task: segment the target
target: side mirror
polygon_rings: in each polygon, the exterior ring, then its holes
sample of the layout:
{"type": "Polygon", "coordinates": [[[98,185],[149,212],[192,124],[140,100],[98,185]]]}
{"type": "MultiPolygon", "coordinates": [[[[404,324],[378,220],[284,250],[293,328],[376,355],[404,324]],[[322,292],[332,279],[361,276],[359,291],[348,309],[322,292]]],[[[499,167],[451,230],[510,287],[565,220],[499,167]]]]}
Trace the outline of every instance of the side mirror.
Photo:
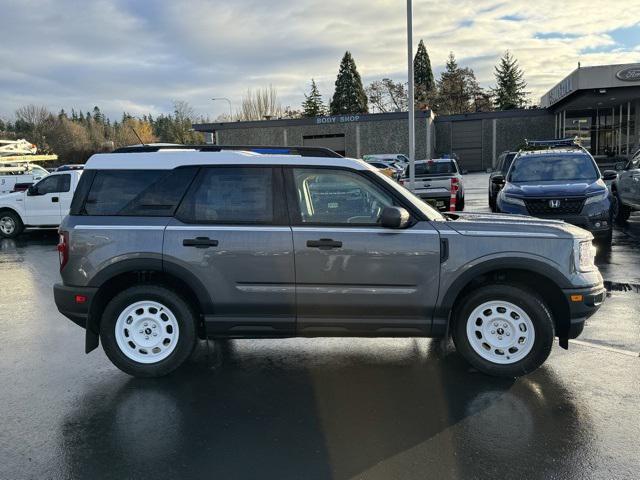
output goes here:
{"type": "Polygon", "coordinates": [[[617,177],[617,172],[613,170],[605,170],[602,174],[602,179],[606,181],[613,180],[615,180],[617,177]]]}
{"type": "Polygon", "coordinates": [[[410,217],[409,213],[406,209],[399,207],[391,206],[383,208],[380,218],[380,223],[382,227],[397,229],[404,228],[409,225],[410,217]]]}
{"type": "Polygon", "coordinates": [[[501,174],[497,174],[499,175],[494,175],[491,180],[493,184],[503,184],[505,181],[505,176],[501,174]]]}
{"type": "Polygon", "coordinates": [[[38,195],[38,191],[37,187],[33,186],[29,186],[27,190],[27,195],[30,196],[34,196],[38,195]]]}
{"type": "Polygon", "coordinates": [[[615,170],[620,171],[624,170],[625,166],[625,162],[617,162],[615,165],[615,170]]]}

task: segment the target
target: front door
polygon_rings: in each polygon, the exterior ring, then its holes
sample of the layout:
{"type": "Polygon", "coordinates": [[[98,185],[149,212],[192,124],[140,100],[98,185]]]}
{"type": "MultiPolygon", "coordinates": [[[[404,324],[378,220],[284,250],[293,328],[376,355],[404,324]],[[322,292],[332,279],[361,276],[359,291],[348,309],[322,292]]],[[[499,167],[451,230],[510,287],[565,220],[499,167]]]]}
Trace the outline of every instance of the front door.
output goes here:
{"type": "Polygon", "coordinates": [[[626,204],[632,204],[637,207],[640,206],[640,152],[629,162],[625,170],[624,170],[619,173],[618,186],[621,197],[626,204]]]}
{"type": "Polygon", "coordinates": [[[292,233],[287,219],[281,169],[268,167],[208,167],[201,170],[184,199],[178,211],[166,228],[163,249],[163,260],[166,270],[182,271],[195,277],[210,300],[211,305],[205,313],[207,332],[213,335],[236,336],[268,335],[279,336],[293,335],[295,328],[295,296],[294,263],[292,233]]]}
{"type": "Polygon", "coordinates": [[[61,196],[70,194],[71,187],[71,178],[70,174],[57,174],[55,175],[49,175],[34,185],[30,192],[27,192],[25,198],[26,224],[36,226],[55,226],[60,224],[62,219],[61,202],[61,196]]]}
{"type": "Polygon", "coordinates": [[[440,259],[439,233],[426,221],[416,221],[409,229],[385,229],[377,223],[382,209],[387,206],[403,206],[402,201],[371,172],[361,173],[348,170],[325,168],[287,168],[288,197],[293,226],[295,261],[298,335],[382,335],[395,336],[427,335],[430,331],[433,309],[438,292],[440,259]]]}

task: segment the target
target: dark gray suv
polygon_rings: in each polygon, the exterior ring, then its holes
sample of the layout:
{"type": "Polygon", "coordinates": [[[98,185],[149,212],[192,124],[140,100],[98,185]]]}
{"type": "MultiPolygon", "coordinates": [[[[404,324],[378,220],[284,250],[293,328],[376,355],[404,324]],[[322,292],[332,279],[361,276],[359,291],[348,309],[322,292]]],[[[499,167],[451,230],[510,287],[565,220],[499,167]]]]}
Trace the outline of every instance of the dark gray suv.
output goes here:
{"type": "Polygon", "coordinates": [[[524,217],[483,214],[441,214],[361,160],[261,154],[237,151],[208,152],[196,147],[157,147],[156,151],[147,150],[94,155],[86,165],[69,213],[60,227],[60,267],[63,282],[53,287],[59,311],[86,329],[86,352],[101,344],[109,358],[120,369],[135,376],[159,376],[171,372],[187,359],[199,338],[257,338],[350,336],[355,337],[452,337],[459,352],[476,368],[491,375],[518,376],[534,370],[548,358],[555,335],[566,349],[569,339],[581,334],[585,320],[597,310],[606,296],[601,276],[593,261],[592,234],[565,222],[524,217]]]}

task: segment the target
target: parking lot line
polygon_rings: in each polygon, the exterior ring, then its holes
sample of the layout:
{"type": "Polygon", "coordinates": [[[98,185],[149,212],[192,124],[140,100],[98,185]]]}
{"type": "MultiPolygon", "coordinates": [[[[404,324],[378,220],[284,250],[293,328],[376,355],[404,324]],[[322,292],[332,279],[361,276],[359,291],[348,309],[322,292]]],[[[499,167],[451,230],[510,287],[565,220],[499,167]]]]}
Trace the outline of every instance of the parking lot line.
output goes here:
{"type": "Polygon", "coordinates": [[[634,357],[640,357],[640,352],[638,352],[611,347],[594,343],[573,339],[570,342],[570,343],[589,347],[602,350],[608,351],[634,357]]]}

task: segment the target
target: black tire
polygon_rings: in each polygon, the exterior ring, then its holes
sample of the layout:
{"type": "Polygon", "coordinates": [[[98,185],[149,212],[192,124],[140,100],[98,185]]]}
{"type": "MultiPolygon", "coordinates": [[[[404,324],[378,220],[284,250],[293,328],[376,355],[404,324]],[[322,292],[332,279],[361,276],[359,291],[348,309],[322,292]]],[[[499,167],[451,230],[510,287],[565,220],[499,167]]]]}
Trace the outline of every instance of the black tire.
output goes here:
{"type": "Polygon", "coordinates": [[[4,232],[8,232],[4,227],[0,229],[0,237],[5,238],[15,238],[23,232],[24,228],[23,222],[18,214],[10,210],[5,210],[0,213],[0,222],[8,221],[13,222],[14,228],[9,234],[4,232]]]}
{"type": "Polygon", "coordinates": [[[474,368],[488,375],[513,378],[527,374],[535,370],[544,363],[550,354],[554,339],[554,326],[552,316],[547,306],[539,295],[525,287],[494,283],[486,285],[472,291],[461,300],[454,309],[452,335],[457,350],[474,368]],[[499,300],[508,302],[520,308],[528,315],[534,330],[535,336],[531,349],[524,357],[514,363],[502,364],[488,360],[475,351],[470,342],[467,335],[467,324],[474,309],[486,302],[499,300]]]}
{"type": "Polygon", "coordinates": [[[107,305],[103,313],[100,325],[100,337],[104,351],[110,360],[121,370],[130,375],[138,377],[158,377],[166,375],[179,367],[192,353],[196,344],[197,316],[190,305],[172,290],[160,285],[144,284],[128,288],[115,296],[107,305]],[[141,301],[157,302],[167,307],[172,313],[178,325],[178,339],[172,352],[165,358],[155,363],[141,363],[130,358],[121,350],[116,339],[116,324],[119,316],[128,306],[141,301]]]}
{"type": "Polygon", "coordinates": [[[631,208],[624,205],[620,198],[619,194],[617,190],[612,192],[612,213],[614,221],[619,225],[624,225],[630,216],[631,214],[631,208]]]}
{"type": "Polygon", "coordinates": [[[489,203],[489,207],[491,212],[496,212],[496,209],[495,200],[490,194],[488,199],[489,203]]]}
{"type": "Polygon", "coordinates": [[[599,247],[603,248],[604,249],[610,249],[612,244],[613,234],[613,230],[611,227],[606,234],[604,236],[597,238],[594,239],[594,243],[599,247]]]}
{"type": "Polygon", "coordinates": [[[458,196],[456,200],[456,211],[462,211],[464,210],[465,202],[464,196],[458,196]]]}

